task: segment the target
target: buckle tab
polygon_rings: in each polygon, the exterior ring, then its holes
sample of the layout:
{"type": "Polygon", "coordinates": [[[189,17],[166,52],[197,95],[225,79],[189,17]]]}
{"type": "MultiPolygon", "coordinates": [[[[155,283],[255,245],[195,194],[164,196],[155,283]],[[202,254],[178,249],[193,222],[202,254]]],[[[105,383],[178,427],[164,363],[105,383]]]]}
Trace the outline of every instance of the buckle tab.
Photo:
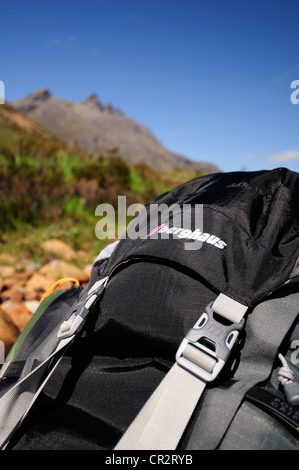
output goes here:
{"type": "Polygon", "coordinates": [[[70,317],[62,323],[58,332],[57,337],[61,340],[71,336],[78,330],[83,321],[86,317],[91,307],[97,298],[101,296],[105,288],[105,283],[107,282],[107,278],[101,280],[96,282],[94,286],[87,292],[78,304],[74,308],[70,317]]]}
{"type": "Polygon", "coordinates": [[[213,302],[211,302],[206,308],[204,313],[200,317],[192,329],[191,328],[183,340],[176,354],[176,360],[179,365],[206,382],[211,382],[217,377],[225,364],[237,339],[239,332],[243,329],[245,322],[244,318],[238,323],[232,323],[228,320],[218,315],[219,320],[216,319],[212,308],[213,302]]]}

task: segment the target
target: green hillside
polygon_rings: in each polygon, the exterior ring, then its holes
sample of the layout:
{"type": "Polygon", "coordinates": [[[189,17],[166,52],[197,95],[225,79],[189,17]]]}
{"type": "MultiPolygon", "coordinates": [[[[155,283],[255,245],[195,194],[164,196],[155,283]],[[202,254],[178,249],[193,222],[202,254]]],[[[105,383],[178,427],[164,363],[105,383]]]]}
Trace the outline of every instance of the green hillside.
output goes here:
{"type": "Polygon", "coordinates": [[[107,241],[99,241],[95,235],[95,227],[98,220],[94,212],[98,204],[111,203],[117,212],[118,196],[126,196],[127,205],[138,202],[144,204],[160,194],[185,181],[200,175],[200,172],[184,170],[159,173],[143,164],[130,166],[118,157],[116,149],[104,155],[89,156],[69,148],[33,122],[8,105],[2,105],[0,112],[0,252],[13,252],[21,257],[26,256],[37,260],[43,254],[39,247],[43,240],[55,237],[68,242],[77,250],[84,250],[94,256],[107,241]]]}

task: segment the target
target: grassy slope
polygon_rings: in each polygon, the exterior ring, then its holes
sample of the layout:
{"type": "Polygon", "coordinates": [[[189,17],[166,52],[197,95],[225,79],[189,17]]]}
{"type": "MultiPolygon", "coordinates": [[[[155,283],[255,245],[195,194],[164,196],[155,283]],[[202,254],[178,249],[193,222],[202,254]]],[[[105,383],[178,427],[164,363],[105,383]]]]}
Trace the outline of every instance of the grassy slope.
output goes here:
{"type": "Polygon", "coordinates": [[[80,154],[68,148],[32,121],[8,105],[1,105],[0,113],[0,253],[13,253],[19,260],[28,259],[43,262],[45,255],[40,247],[42,241],[51,238],[59,238],[69,243],[74,249],[86,252],[86,257],[82,259],[82,263],[91,261],[109,240],[97,240],[95,233],[95,226],[99,219],[95,214],[95,207],[101,203],[110,203],[117,210],[118,195],[126,195],[127,205],[137,202],[145,204],[156,196],[201,174],[193,171],[180,170],[176,172],[158,173],[145,165],[130,166],[115,156],[102,156],[92,157],[80,154]]]}

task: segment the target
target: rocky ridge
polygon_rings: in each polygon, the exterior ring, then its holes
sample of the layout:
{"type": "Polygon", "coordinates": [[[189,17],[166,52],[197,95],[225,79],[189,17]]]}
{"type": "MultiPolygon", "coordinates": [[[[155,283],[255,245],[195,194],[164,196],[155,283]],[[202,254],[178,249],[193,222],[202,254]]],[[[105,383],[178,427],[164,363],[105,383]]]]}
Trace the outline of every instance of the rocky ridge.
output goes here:
{"type": "Polygon", "coordinates": [[[68,145],[78,148],[83,152],[89,154],[105,154],[112,151],[122,158],[130,165],[144,163],[160,171],[165,171],[179,169],[201,170],[205,173],[212,173],[221,171],[216,166],[208,162],[202,161],[195,162],[185,156],[169,151],[153,134],[147,127],[130,118],[110,104],[103,105],[97,95],[93,93],[80,103],[61,98],[53,97],[48,89],[42,88],[11,104],[19,111],[40,125],[68,145]]]}

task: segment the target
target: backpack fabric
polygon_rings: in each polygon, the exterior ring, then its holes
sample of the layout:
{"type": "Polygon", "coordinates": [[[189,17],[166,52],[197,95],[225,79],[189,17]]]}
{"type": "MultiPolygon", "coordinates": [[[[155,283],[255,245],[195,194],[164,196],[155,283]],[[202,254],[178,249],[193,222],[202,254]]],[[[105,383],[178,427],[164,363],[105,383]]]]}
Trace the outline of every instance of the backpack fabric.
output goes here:
{"type": "MultiPolygon", "coordinates": [[[[179,442],[178,449],[298,449],[299,408],[288,404],[277,378],[279,369],[278,351],[283,351],[299,383],[298,365],[292,363],[293,345],[298,339],[298,290],[299,176],[286,168],[271,171],[226,173],[205,176],[186,183],[152,201],[146,208],[146,216],[137,217],[130,231],[116,244],[110,258],[100,257],[94,263],[89,284],[83,290],[75,287],[55,300],[41,316],[44,322],[49,312],[66,311],[100,280],[109,277],[104,293],[93,305],[80,332],[59,362],[29,414],[9,443],[8,449],[59,450],[112,450],[174,364],[177,350],[186,334],[210,304],[223,294],[247,308],[246,322],[230,357],[216,380],[208,384],[179,442]],[[157,226],[153,226],[149,216],[152,205],[160,210],[157,226]],[[198,224],[195,212],[201,206],[203,213],[202,225],[198,224]],[[135,238],[127,235],[139,232],[144,236],[135,238]],[[68,308],[62,302],[67,298],[68,308]],[[191,224],[185,225],[187,218],[191,224]]],[[[26,357],[32,345],[32,335],[38,341],[37,331],[44,331],[39,319],[20,348],[17,358],[26,357]]]]}

